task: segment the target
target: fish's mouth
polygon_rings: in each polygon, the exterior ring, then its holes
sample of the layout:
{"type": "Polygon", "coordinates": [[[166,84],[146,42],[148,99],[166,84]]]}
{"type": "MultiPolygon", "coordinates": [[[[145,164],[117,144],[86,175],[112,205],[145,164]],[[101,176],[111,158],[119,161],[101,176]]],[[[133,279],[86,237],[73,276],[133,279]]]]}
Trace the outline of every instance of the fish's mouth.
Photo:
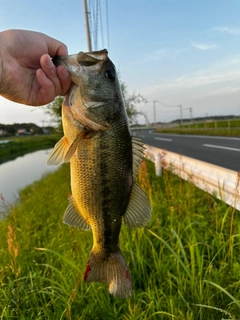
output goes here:
{"type": "Polygon", "coordinates": [[[79,65],[84,66],[93,66],[99,63],[99,62],[103,62],[107,60],[108,58],[108,52],[105,48],[104,50],[98,51],[89,52],[83,53],[85,52],[79,52],[77,55],[77,61],[79,65]]]}
{"type": "Polygon", "coordinates": [[[107,49],[102,49],[104,50],[89,52],[80,52],[77,54],[70,55],[66,56],[55,56],[52,60],[52,61],[56,67],[57,66],[64,65],[67,69],[69,72],[71,76],[72,82],[78,85],[79,85],[80,76],[82,69],[97,70],[101,70],[101,67],[104,62],[108,60],[108,53],[107,49]]]}
{"type": "Polygon", "coordinates": [[[77,63],[76,58],[77,55],[71,55],[67,56],[55,56],[52,60],[52,61],[56,67],[61,65],[65,66],[71,75],[72,81],[76,83],[77,77],[80,71],[80,65],[77,63]]]}
{"type": "Polygon", "coordinates": [[[104,50],[89,52],[80,52],[77,54],[70,55],[66,56],[55,56],[52,60],[52,61],[56,67],[57,66],[64,65],[70,73],[72,77],[73,82],[78,83],[75,80],[76,76],[80,73],[81,67],[90,67],[98,69],[102,63],[108,60],[108,53],[107,49],[102,49],[104,50]]]}
{"type": "Polygon", "coordinates": [[[51,59],[55,66],[56,66],[74,63],[78,62],[77,63],[83,66],[91,66],[102,61],[106,61],[108,58],[108,53],[107,49],[102,49],[104,50],[89,52],[83,52],[81,51],[77,54],[70,55],[66,56],[56,56],[51,59]]]}

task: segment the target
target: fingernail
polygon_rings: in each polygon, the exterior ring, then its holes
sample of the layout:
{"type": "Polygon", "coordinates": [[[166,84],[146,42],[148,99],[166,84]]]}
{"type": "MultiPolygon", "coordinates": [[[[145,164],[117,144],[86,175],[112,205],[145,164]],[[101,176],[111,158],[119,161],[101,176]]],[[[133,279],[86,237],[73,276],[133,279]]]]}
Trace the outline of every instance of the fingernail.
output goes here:
{"type": "Polygon", "coordinates": [[[45,61],[47,67],[50,68],[51,68],[55,67],[50,57],[50,55],[48,59],[46,59],[46,63],[45,61]]]}
{"type": "Polygon", "coordinates": [[[60,73],[59,71],[61,78],[65,79],[66,77],[67,79],[68,74],[69,74],[66,68],[64,67],[65,68],[61,68],[60,73]]]}

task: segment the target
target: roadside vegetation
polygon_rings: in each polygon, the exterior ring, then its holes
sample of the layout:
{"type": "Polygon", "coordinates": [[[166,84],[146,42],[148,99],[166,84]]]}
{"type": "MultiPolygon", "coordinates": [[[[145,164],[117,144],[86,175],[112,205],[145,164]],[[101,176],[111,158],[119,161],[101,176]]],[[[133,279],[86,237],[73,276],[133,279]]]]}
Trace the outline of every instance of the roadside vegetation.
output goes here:
{"type": "Polygon", "coordinates": [[[139,319],[161,319],[194,320],[239,319],[240,309],[240,213],[212,196],[198,189],[191,184],[164,170],[162,177],[156,177],[153,163],[147,161],[142,164],[139,173],[139,184],[148,194],[153,209],[151,223],[144,228],[132,230],[123,225],[120,238],[120,245],[132,276],[134,291],[133,298],[123,300],[111,297],[107,292],[106,285],[101,283],[83,284],[83,275],[92,243],[91,231],[87,232],[64,225],[62,219],[70,191],[69,182],[69,165],[64,165],[58,170],[20,192],[20,203],[10,208],[4,208],[11,213],[0,223],[0,319],[65,319],[69,320],[86,319],[122,320],[139,319]]]}
{"type": "Polygon", "coordinates": [[[157,128],[157,132],[163,133],[186,134],[209,135],[228,136],[232,136],[239,137],[240,135],[240,119],[232,119],[228,120],[224,120],[212,121],[208,120],[208,121],[190,123],[181,125],[177,125],[173,127],[165,128],[167,127],[157,128]]]}
{"type": "Polygon", "coordinates": [[[0,138],[0,164],[7,161],[12,160],[18,157],[31,152],[44,149],[51,148],[52,148],[59,139],[61,137],[58,135],[40,135],[38,136],[26,136],[12,137],[0,138]]]}

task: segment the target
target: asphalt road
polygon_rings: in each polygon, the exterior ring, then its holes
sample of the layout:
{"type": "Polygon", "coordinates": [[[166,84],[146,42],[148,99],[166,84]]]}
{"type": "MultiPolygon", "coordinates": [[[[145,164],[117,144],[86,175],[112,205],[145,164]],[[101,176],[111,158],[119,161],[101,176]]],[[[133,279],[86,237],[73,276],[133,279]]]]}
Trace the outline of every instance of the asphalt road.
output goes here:
{"type": "Polygon", "coordinates": [[[180,154],[186,156],[210,163],[226,168],[236,171],[240,171],[240,138],[228,137],[204,136],[185,135],[169,134],[164,134],[154,133],[153,131],[145,130],[137,130],[132,132],[133,135],[138,137],[146,144],[180,154]]]}

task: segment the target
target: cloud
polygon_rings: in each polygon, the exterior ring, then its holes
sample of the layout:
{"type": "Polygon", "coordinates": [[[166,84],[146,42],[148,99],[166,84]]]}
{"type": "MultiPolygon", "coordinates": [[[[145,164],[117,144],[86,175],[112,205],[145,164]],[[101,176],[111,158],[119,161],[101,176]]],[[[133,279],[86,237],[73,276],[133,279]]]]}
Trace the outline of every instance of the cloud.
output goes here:
{"type": "Polygon", "coordinates": [[[235,35],[240,35],[240,28],[232,28],[224,26],[220,27],[218,27],[212,28],[216,31],[223,33],[235,35]]]}
{"type": "MultiPolygon", "coordinates": [[[[229,70],[225,70],[227,69],[222,67],[220,62],[219,64],[206,69],[202,69],[190,74],[184,75],[180,77],[174,78],[168,81],[163,81],[157,84],[149,86],[144,87],[141,91],[145,94],[150,94],[153,92],[171,92],[174,90],[186,90],[203,87],[203,90],[207,90],[206,88],[210,88],[210,86],[227,86],[230,88],[234,83],[234,88],[240,89],[239,85],[240,79],[240,71],[233,68],[229,68],[229,70]]],[[[230,67],[230,63],[226,65],[230,67]]]]}
{"type": "Polygon", "coordinates": [[[240,94],[240,86],[238,85],[233,86],[235,87],[231,86],[227,86],[214,91],[212,91],[207,95],[209,96],[224,95],[229,94],[236,93],[236,92],[240,94]]]}
{"type": "Polygon", "coordinates": [[[191,45],[195,48],[200,49],[198,50],[204,51],[217,48],[218,47],[214,44],[204,44],[196,43],[192,42],[191,45]]]}
{"type": "Polygon", "coordinates": [[[177,86],[181,86],[189,88],[192,87],[198,86],[202,86],[216,83],[225,82],[236,80],[240,80],[240,72],[238,71],[221,72],[217,72],[211,73],[213,72],[206,72],[200,71],[188,76],[184,76],[177,79],[175,85],[177,86]]]}
{"type": "Polygon", "coordinates": [[[140,60],[136,62],[138,63],[143,63],[151,61],[155,61],[163,59],[166,55],[166,49],[159,49],[157,50],[156,50],[152,52],[150,52],[144,55],[144,57],[140,60]]]}

